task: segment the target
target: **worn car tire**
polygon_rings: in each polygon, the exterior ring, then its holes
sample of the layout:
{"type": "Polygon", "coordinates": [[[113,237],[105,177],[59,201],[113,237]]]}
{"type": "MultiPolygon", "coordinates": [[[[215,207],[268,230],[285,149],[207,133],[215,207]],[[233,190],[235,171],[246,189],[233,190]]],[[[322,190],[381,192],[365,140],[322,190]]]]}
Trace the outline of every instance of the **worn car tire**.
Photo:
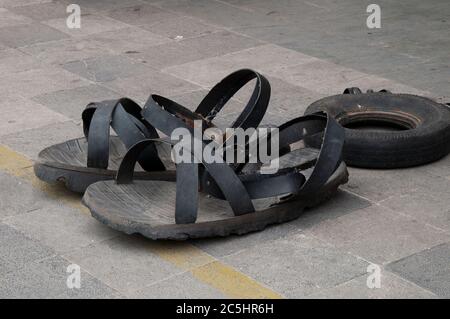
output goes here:
{"type": "Polygon", "coordinates": [[[346,139],[344,149],[344,161],[351,166],[370,168],[397,168],[414,166],[438,160],[450,152],[450,108],[424,97],[406,94],[393,94],[388,91],[363,93],[350,87],[344,94],[327,97],[313,103],[306,109],[305,114],[323,111],[330,113],[345,129],[346,139]],[[366,129],[371,126],[379,126],[380,124],[394,128],[396,130],[388,130],[366,129]]]}

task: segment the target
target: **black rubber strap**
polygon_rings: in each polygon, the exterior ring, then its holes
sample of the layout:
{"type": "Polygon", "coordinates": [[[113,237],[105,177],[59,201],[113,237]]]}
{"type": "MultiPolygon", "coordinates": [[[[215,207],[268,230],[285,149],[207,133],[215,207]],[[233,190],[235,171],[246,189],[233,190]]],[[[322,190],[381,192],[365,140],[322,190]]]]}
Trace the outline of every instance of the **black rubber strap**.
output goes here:
{"type": "Polygon", "coordinates": [[[198,180],[198,164],[192,163],[181,163],[176,166],[176,197],[175,220],[177,224],[195,223],[197,218],[198,206],[198,193],[199,189],[198,180]]]}
{"type": "MultiPolygon", "coordinates": [[[[251,199],[259,199],[280,196],[290,194],[297,194],[305,181],[304,175],[294,168],[281,170],[274,174],[267,174],[255,173],[238,175],[245,187],[251,199]]],[[[201,190],[210,195],[221,199],[225,199],[223,194],[213,179],[208,175],[203,175],[208,177],[204,181],[202,178],[201,190]]]]}
{"type": "Polygon", "coordinates": [[[261,121],[266,111],[270,98],[271,88],[267,79],[259,73],[249,69],[242,69],[232,73],[215,85],[200,103],[195,112],[199,114],[208,121],[212,121],[224,106],[232,97],[236,93],[245,85],[252,80],[256,79],[255,86],[249,101],[239,116],[230,126],[234,128],[239,127],[246,129],[250,127],[257,127],[261,121]]]}
{"type": "Polygon", "coordinates": [[[109,157],[109,136],[110,134],[109,129],[114,109],[115,106],[107,102],[96,104],[96,109],[92,116],[87,134],[88,148],[87,163],[87,167],[92,167],[105,169],[108,167],[109,157]]]}
{"type": "MultiPolygon", "coordinates": [[[[170,137],[172,133],[175,129],[183,128],[189,131],[193,136],[194,132],[194,120],[202,120],[202,129],[203,131],[213,126],[212,122],[208,121],[202,115],[193,112],[181,105],[167,98],[157,95],[151,95],[147,101],[142,112],[143,118],[166,135],[170,137]]],[[[256,107],[252,106],[252,108],[246,107],[246,113],[249,109],[249,122],[245,123],[259,123],[260,119],[263,115],[266,109],[266,101],[262,106],[258,103],[256,107]]],[[[239,172],[243,165],[231,165],[234,171],[239,172]]]]}
{"type": "MultiPolygon", "coordinates": [[[[307,182],[300,189],[299,176],[295,182],[287,177],[284,181],[282,177],[272,178],[272,191],[266,191],[263,186],[259,190],[250,186],[244,185],[250,198],[263,198],[272,195],[276,196],[284,191],[283,186],[290,185],[296,185],[288,189],[294,193],[308,193],[313,192],[321,187],[328,179],[334,171],[338,162],[340,161],[340,148],[335,149],[328,144],[335,145],[331,136],[335,130],[339,130],[340,126],[336,129],[333,124],[337,124],[332,120],[327,120],[327,116],[315,114],[296,119],[285,124],[280,127],[280,146],[282,152],[285,147],[304,138],[306,136],[314,135],[326,131],[323,147],[327,150],[320,153],[313,172],[307,182]],[[328,161],[324,158],[328,156],[334,160],[328,161]],[[329,122],[332,128],[328,129],[329,122]],[[329,166],[332,168],[330,172],[329,166]]],[[[147,102],[146,106],[143,113],[144,117],[154,125],[168,135],[175,129],[182,127],[186,129],[193,135],[193,129],[183,117],[191,112],[178,104],[165,98],[158,96],[152,96],[147,102]],[[154,117],[149,118],[150,114],[154,117]]],[[[217,181],[222,179],[219,172],[214,176],[209,176],[215,167],[221,166],[223,170],[229,169],[229,165],[224,163],[220,165],[216,163],[202,175],[201,184],[202,190],[211,195],[229,200],[231,206],[235,201],[233,195],[220,193],[223,187],[217,186],[217,181]]],[[[240,214],[239,204],[236,206],[235,213],[240,214]]],[[[343,142],[343,138],[338,137],[337,140],[343,142]]],[[[229,187],[225,186],[225,190],[229,191],[229,187]]],[[[264,179],[265,182],[269,183],[269,179],[264,179]]],[[[231,176],[231,174],[226,173],[225,176],[231,176]]],[[[253,183],[254,186],[259,183],[253,183]]]]}
{"type": "Polygon", "coordinates": [[[299,194],[303,195],[315,193],[324,185],[339,165],[341,161],[342,150],[345,138],[344,129],[337,123],[335,119],[327,114],[319,112],[294,119],[280,126],[279,131],[280,138],[279,140],[280,148],[283,149],[289,144],[303,139],[309,136],[316,135],[323,130],[322,144],[312,172],[310,176],[300,189],[299,194]]]}
{"type": "Polygon", "coordinates": [[[362,92],[360,88],[356,87],[349,87],[351,88],[346,88],[343,92],[343,94],[351,94],[355,95],[358,94],[362,94],[362,92]]]}
{"type": "Polygon", "coordinates": [[[203,129],[213,126],[212,122],[215,117],[236,92],[237,92],[246,84],[253,79],[256,79],[255,87],[249,101],[237,119],[232,123],[230,127],[241,127],[244,129],[251,127],[257,127],[262,119],[267,109],[270,97],[270,85],[266,78],[253,70],[243,69],[230,74],[212,88],[202,101],[194,112],[171,100],[158,95],[151,95],[145,105],[142,115],[146,120],[169,137],[175,128],[192,128],[194,120],[203,120],[203,129]],[[177,117],[180,121],[174,121],[171,116],[177,117]]]}
{"type": "MultiPolygon", "coordinates": [[[[214,163],[210,164],[203,162],[202,164],[216,183],[224,197],[229,203],[235,215],[243,215],[254,211],[254,207],[247,191],[242,182],[232,169],[231,167],[224,163],[214,163]]],[[[194,216],[193,212],[195,208],[190,201],[195,201],[197,197],[191,197],[194,188],[198,192],[198,168],[193,168],[199,164],[182,164],[182,170],[179,175],[177,174],[177,183],[181,183],[182,186],[177,185],[177,190],[180,189],[182,193],[177,198],[176,208],[178,208],[174,215],[179,216],[179,221],[191,220],[194,216]],[[181,212],[186,206],[189,213],[181,212]],[[185,178],[182,182],[178,178],[185,178]],[[191,189],[183,189],[187,187],[191,189]]],[[[146,139],[139,142],[130,148],[124,157],[117,173],[116,180],[118,184],[131,183],[133,179],[134,169],[135,165],[140,154],[148,145],[156,141],[164,143],[175,144],[172,141],[166,140],[146,139]]]]}
{"type": "MultiPolygon", "coordinates": [[[[254,210],[250,200],[252,198],[263,198],[269,196],[275,196],[296,191],[303,182],[304,178],[301,174],[286,176],[281,176],[273,177],[271,181],[264,177],[257,178],[260,185],[258,190],[256,180],[249,184],[249,188],[241,185],[242,183],[239,179],[235,177],[234,168],[226,163],[215,163],[211,164],[203,163],[206,169],[202,174],[202,188],[208,193],[221,198],[227,199],[236,215],[241,215],[250,212],[254,210]],[[273,187],[267,186],[271,183],[277,187],[273,187]]],[[[165,134],[170,135],[176,128],[184,128],[194,137],[194,129],[185,118],[188,116],[190,111],[178,104],[170,100],[160,96],[153,95],[149,98],[143,111],[144,118],[151,123],[165,134]]],[[[201,141],[201,145],[205,146],[205,142],[201,141]]]]}
{"type": "Polygon", "coordinates": [[[194,132],[194,120],[200,120],[207,124],[202,126],[204,130],[211,125],[200,116],[179,104],[167,98],[157,95],[151,95],[147,101],[143,110],[142,111],[142,115],[145,120],[169,137],[175,129],[184,128],[188,130],[193,134],[194,132]]]}
{"type": "Polygon", "coordinates": [[[304,195],[312,194],[318,191],[328,180],[342,161],[342,153],[345,137],[344,128],[338,124],[334,118],[326,114],[326,125],[321,149],[320,149],[319,154],[312,172],[310,176],[300,190],[299,194],[304,195]]]}
{"type": "MultiPolygon", "coordinates": [[[[145,138],[158,138],[158,133],[154,128],[143,120],[140,114],[141,108],[133,101],[127,98],[123,98],[118,100],[112,100],[89,104],[84,111],[82,115],[85,135],[88,141],[88,157],[87,166],[92,167],[105,169],[108,167],[109,155],[109,144],[110,126],[112,127],[126,147],[129,148],[137,142],[145,138]]],[[[140,165],[147,171],[160,170],[166,170],[158,155],[156,148],[151,144],[147,149],[143,151],[139,160],[140,165]]]]}
{"type": "MultiPolygon", "coordinates": [[[[270,197],[288,193],[305,196],[313,194],[319,190],[329,179],[341,162],[341,157],[344,140],[344,129],[331,117],[323,113],[316,113],[294,119],[280,126],[278,137],[279,139],[280,157],[292,151],[291,145],[308,137],[321,135],[322,141],[318,156],[314,162],[314,167],[309,177],[306,181],[301,173],[296,171],[294,172],[302,177],[291,173],[292,171],[286,170],[282,170],[276,175],[271,174],[264,178],[258,177],[265,175],[253,174],[240,176],[244,184],[252,199],[270,197]],[[254,183],[250,182],[254,178],[254,183]],[[287,172],[292,175],[285,174],[287,172]]],[[[203,191],[213,196],[220,198],[225,198],[213,181],[205,174],[201,180],[201,187],[203,191]]],[[[252,164],[252,172],[261,169],[262,163],[252,164]]]]}

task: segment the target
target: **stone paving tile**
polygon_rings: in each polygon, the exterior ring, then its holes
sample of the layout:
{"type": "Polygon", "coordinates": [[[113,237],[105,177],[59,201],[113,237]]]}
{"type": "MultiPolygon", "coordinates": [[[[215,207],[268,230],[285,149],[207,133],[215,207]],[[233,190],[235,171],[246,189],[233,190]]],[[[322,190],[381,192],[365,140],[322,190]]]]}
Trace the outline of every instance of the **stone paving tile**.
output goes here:
{"type": "Polygon", "coordinates": [[[83,270],[81,272],[81,287],[70,289],[67,286],[68,275],[67,268],[71,263],[63,258],[56,256],[41,261],[32,263],[21,269],[9,273],[0,277],[0,297],[3,298],[80,298],[117,298],[121,295],[83,270]]]}
{"type": "Polygon", "coordinates": [[[33,56],[43,62],[50,64],[63,64],[68,62],[103,56],[109,54],[118,54],[123,53],[127,54],[138,53],[149,47],[171,42],[171,40],[167,38],[136,27],[128,27],[118,30],[102,32],[91,35],[37,44],[20,48],[20,50],[33,56]]]}
{"type": "MultiPolygon", "coordinates": [[[[352,86],[360,87],[364,92],[368,89],[372,89],[376,91],[383,89],[387,89],[394,93],[406,93],[410,94],[421,95],[431,97],[432,94],[427,90],[415,88],[408,85],[406,85],[384,78],[372,75],[369,75],[347,83],[347,87],[354,87],[352,86]]],[[[343,93],[338,91],[337,93],[343,93]]]]}
{"type": "Polygon", "coordinates": [[[415,170],[422,172],[424,171],[425,172],[431,175],[438,177],[446,177],[450,176],[450,155],[447,155],[439,160],[422,166],[416,167],[415,166],[415,170]]]}
{"type": "Polygon", "coordinates": [[[325,96],[324,95],[304,88],[300,86],[293,85],[271,75],[267,76],[267,77],[270,82],[271,88],[271,99],[268,108],[269,112],[282,114],[290,119],[303,115],[307,107],[308,106],[315,101],[325,96]]]}
{"type": "Polygon", "coordinates": [[[152,298],[150,299],[159,298],[191,299],[196,298],[218,299],[227,298],[222,293],[206,284],[196,280],[189,272],[186,272],[166,279],[134,292],[129,293],[127,297],[140,299],[141,298],[152,298]]]}
{"type": "Polygon", "coordinates": [[[224,238],[212,238],[197,240],[193,240],[191,243],[209,254],[217,258],[221,258],[245,251],[252,251],[254,247],[263,244],[269,244],[276,240],[300,233],[301,229],[298,225],[298,223],[291,223],[293,222],[267,227],[263,232],[256,232],[239,236],[235,235],[224,238]]]}
{"type": "Polygon", "coordinates": [[[13,73],[30,70],[38,67],[43,65],[35,58],[24,53],[16,49],[5,49],[0,51],[0,74],[6,74],[13,73]]]}
{"type": "Polygon", "coordinates": [[[30,97],[54,91],[65,89],[69,89],[88,85],[90,83],[70,72],[68,72],[59,68],[47,67],[43,67],[20,72],[12,73],[0,76],[0,93],[4,96],[14,96],[19,94],[24,97],[30,97]]]}
{"type": "Polygon", "coordinates": [[[450,249],[450,243],[445,243],[441,245],[436,246],[392,263],[388,265],[388,269],[413,282],[420,286],[425,288],[433,292],[443,298],[450,298],[450,265],[449,261],[450,249]]]}
{"type": "Polygon", "coordinates": [[[105,12],[114,9],[129,7],[139,5],[143,2],[139,0],[98,0],[94,1],[90,0],[77,0],[77,4],[79,5],[82,11],[95,12],[105,12]]]}
{"type": "Polygon", "coordinates": [[[54,251],[38,242],[27,237],[22,233],[7,225],[0,223],[0,233],[2,240],[2,245],[0,245],[0,255],[2,259],[3,267],[0,268],[0,277],[16,269],[18,269],[31,262],[55,255],[54,251]]]}
{"type": "Polygon", "coordinates": [[[89,215],[80,212],[79,210],[68,208],[62,205],[47,205],[43,208],[15,216],[4,220],[4,223],[13,227],[26,234],[31,238],[35,239],[61,254],[99,242],[119,236],[119,233],[99,223],[89,215]]]}
{"type": "Polygon", "coordinates": [[[47,205],[46,198],[38,191],[28,184],[19,179],[8,174],[0,171],[0,176],[2,183],[0,183],[0,220],[3,221],[9,217],[41,209],[47,205]]]}
{"type": "Polygon", "coordinates": [[[22,6],[27,5],[41,3],[49,2],[52,0],[1,0],[0,3],[0,7],[8,7],[6,8],[13,7],[22,6]]]}
{"type": "MultiPolygon", "coordinates": [[[[195,91],[184,93],[171,95],[167,97],[189,109],[193,111],[195,110],[200,103],[203,98],[208,94],[209,90],[204,89],[200,89],[195,91]]],[[[233,100],[232,99],[233,103],[237,103],[237,102],[233,100]]]]}
{"type": "Polygon", "coordinates": [[[267,44],[211,58],[165,68],[164,72],[175,75],[181,78],[195,82],[207,87],[211,86],[212,83],[215,83],[228,74],[240,68],[250,68],[260,72],[265,75],[270,71],[279,67],[303,64],[316,60],[316,58],[302,54],[292,50],[286,49],[276,45],[270,44],[267,44]]]}
{"type": "Polygon", "coordinates": [[[301,298],[325,288],[329,288],[365,273],[368,263],[313,238],[300,234],[294,235],[254,247],[250,250],[245,250],[239,253],[226,257],[224,261],[246,274],[265,284],[288,298],[301,298]]]}
{"type": "MultiPolygon", "coordinates": [[[[420,64],[432,58],[430,55],[423,57],[400,52],[395,49],[395,44],[390,43],[392,41],[383,38],[379,39],[373,39],[369,35],[367,39],[368,44],[364,45],[356,45],[359,49],[351,56],[345,53],[348,49],[342,44],[342,48],[335,51],[335,57],[331,57],[330,60],[335,63],[356,69],[356,70],[370,74],[375,74],[389,77],[387,74],[401,70],[415,67],[420,64]]],[[[412,85],[410,81],[404,82],[412,85]]],[[[295,47],[295,44],[289,45],[295,47]]],[[[341,41],[344,43],[347,41],[341,41]]]]}
{"type": "Polygon", "coordinates": [[[420,189],[424,189],[436,188],[437,193],[441,189],[445,189],[447,183],[442,179],[427,173],[424,165],[424,169],[415,168],[411,168],[392,170],[374,170],[355,168],[349,168],[350,177],[348,184],[343,186],[345,189],[376,202],[388,199],[388,198],[405,194],[420,189]]]}
{"type": "Polygon", "coordinates": [[[301,15],[306,17],[317,14],[322,14],[327,13],[329,7],[333,3],[319,4],[317,3],[321,1],[316,1],[312,3],[308,3],[297,1],[290,2],[290,5],[287,5],[287,1],[280,1],[274,2],[270,0],[226,0],[222,2],[224,2],[242,8],[242,10],[249,10],[258,12],[265,15],[273,15],[287,17],[295,15],[303,14],[301,15]]]}
{"type": "Polygon", "coordinates": [[[143,73],[152,71],[148,68],[146,66],[119,55],[108,55],[110,56],[105,56],[78,61],[74,61],[63,64],[64,69],[78,75],[95,82],[105,82],[114,80],[120,77],[134,76],[143,73]]]}
{"type": "Polygon", "coordinates": [[[30,45],[37,43],[50,41],[63,39],[68,37],[66,34],[50,27],[39,23],[32,23],[23,25],[11,26],[0,28],[0,43],[10,47],[20,47],[30,45]]]}
{"type": "MultiPolygon", "coordinates": [[[[270,0],[225,0],[224,2],[249,10],[257,11],[263,14],[278,15],[287,18],[290,22],[302,23],[303,19],[313,18],[319,16],[325,21],[329,19],[343,19],[346,17],[360,17],[365,20],[368,15],[365,10],[371,2],[367,0],[360,1],[358,0],[351,0],[343,2],[339,2],[326,0],[315,0],[314,2],[290,1],[280,1],[274,2],[270,0]]],[[[392,15],[392,1],[386,0],[381,0],[377,2],[384,10],[383,18],[392,15]]]]}
{"type": "Polygon", "coordinates": [[[30,129],[44,126],[52,123],[65,121],[69,119],[58,113],[54,112],[39,104],[30,100],[20,97],[12,97],[0,102],[0,110],[2,113],[2,120],[0,123],[0,135],[6,135],[22,131],[25,129],[30,129]]]}
{"type": "MultiPolygon", "coordinates": [[[[417,172],[417,175],[426,175],[421,182],[417,184],[418,190],[422,190],[422,192],[431,194],[431,195],[440,199],[441,201],[446,202],[450,205],[450,192],[448,191],[450,188],[450,184],[445,177],[445,173],[447,173],[447,171],[443,174],[439,176],[431,174],[426,170],[426,166],[424,166],[425,174],[420,171],[417,172]]],[[[409,170],[411,171],[414,169],[412,168],[409,170]]]]}
{"type": "MultiPolygon", "coordinates": [[[[316,8],[317,12],[308,14],[308,6],[303,3],[291,3],[287,6],[282,4],[279,9],[275,3],[265,3],[275,11],[288,10],[292,16],[287,17],[294,23],[266,27],[238,29],[243,33],[321,58],[369,73],[382,74],[400,68],[405,70],[414,69],[416,65],[432,57],[440,56],[443,51],[447,56],[448,46],[447,40],[436,42],[441,38],[433,33],[435,29],[440,31],[445,27],[439,18],[439,14],[444,15],[445,10],[439,10],[439,4],[423,5],[416,0],[414,10],[404,7],[392,6],[392,2],[383,3],[383,27],[379,30],[367,30],[354,23],[355,9],[361,13],[361,20],[364,21],[366,5],[361,3],[343,3],[335,8],[336,4],[326,3],[322,9],[316,8]],[[405,24],[411,25],[407,31],[404,27],[405,24]],[[426,23],[428,28],[420,27],[426,23]],[[316,19],[319,13],[322,19],[316,19]],[[346,12],[342,17],[339,12],[346,12]],[[401,37],[402,41],[397,41],[401,37]]],[[[256,8],[261,4],[257,3],[256,8]]]]}
{"type": "Polygon", "coordinates": [[[435,92],[441,95],[449,95],[448,88],[450,85],[450,64],[448,61],[445,63],[423,63],[414,67],[414,71],[407,69],[400,70],[392,73],[388,73],[385,75],[395,80],[405,83],[407,82],[416,87],[426,90],[435,92]],[[415,74],[422,74],[422,77],[416,77],[415,74]]]}
{"type": "Polygon", "coordinates": [[[349,82],[357,80],[368,76],[367,75],[349,68],[342,67],[335,64],[324,61],[313,61],[315,62],[304,63],[297,66],[293,66],[277,67],[270,71],[270,74],[279,78],[286,82],[303,87],[316,92],[324,94],[334,94],[342,91],[347,87],[349,87],[349,82]]]}
{"type": "Polygon", "coordinates": [[[448,10],[450,10],[450,6],[448,2],[442,6],[435,2],[432,6],[422,6],[422,10],[417,10],[413,13],[407,8],[403,8],[395,15],[384,18],[384,29],[389,32],[392,40],[401,36],[403,41],[397,43],[396,47],[406,54],[427,57],[439,55],[445,52],[445,45],[449,45],[449,40],[444,38],[439,42],[439,36],[443,30],[448,30],[450,23],[446,19],[448,10]],[[417,44],[417,39],[422,44],[419,46],[413,44],[415,40],[417,44]],[[435,45],[435,51],[430,50],[432,45],[435,45]],[[404,26],[407,22],[410,27],[405,29],[404,26]],[[426,28],[422,27],[426,24],[426,28]]]}
{"type": "Polygon", "coordinates": [[[381,277],[380,288],[368,288],[367,281],[368,274],[358,277],[332,288],[323,290],[315,294],[309,296],[309,298],[324,298],[328,299],[332,298],[343,299],[425,299],[433,299],[437,297],[436,295],[418,286],[400,278],[385,270],[382,270],[381,277]]]}
{"type": "Polygon", "coordinates": [[[4,8],[0,8],[0,28],[5,27],[23,24],[27,24],[32,22],[32,20],[22,15],[18,14],[16,14],[4,8]]]}
{"type": "Polygon", "coordinates": [[[182,0],[167,0],[154,4],[164,9],[165,9],[195,17],[210,23],[227,27],[232,28],[247,26],[256,27],[254,26],[271,25],[281,23],[285,23],[285,20],[265,14],[243,10],[233,6],[228,5],[218,1],[211,2],[207,0],[190,0],[186,1],[182,0]]]}
{"type": "Polygon", "coordinates": [[[20,50],[31,55],[44,63],[51,64],[62,65],[69,62],[82,60],[90,58],[103,56],[105,53],[109,53],[109,46],[103,45],[101,41],[94,41],[89,38],[81,38],[79,39],[73,38],[58,41],[54,41],[42,43],[20,48],[20,50]]]}
{"type": "Polygon", "coordinates": [[[211,34],[157,46],[149,47],[144,53],[133,55],[133,58],[144,61],[149,65],[158,69],[162,69],[169,66],[181,64],[210,57],[217,56],[236,51],[256,46],[261,43],[256,40],[226,31],[220,31],[211,34]]]}
{"type": "Polygon", "coordinates": [[[339,248],[378,264],[385,264],[449,240],[450,238],[449,234],[421,223],[416,220],[406,217],[382,207],[372,205],[370,207],[353,212],[337,218],[319,223],[308,229],[306,233],[325,241],[339,248]]]}
{"type": "Polygon", "coordinates": [[[262,232],[258,232],[240,236],[233,236],[225,238],[216,238],[201,240],[197,240],[192,242],[197,246],[211,255],[218,258],[244,251],[253,250],[254,246],[262,244],[269,244],[275,240],[297,234],[313,226],[318,223],[328,219],[332,220],[356,210],[370,206],[369,202],[343,191],[339,191],[336,195],[327,202],[316,208],[306,210],[299,218],[291,222],[273,226],[268,228],[262,232]]]}
{"type": "Polygon", "coordinates": [[[68,28],[66,23],[67,17],[61,18],[53,19],[41,22],[51,27],[67,34],[74,37],[80,37],[107,31],[111,31],[129,27],[128,25],[116,20],[106,17],[100,15],[82,14],[81,17],[81,27],[72,29],[68,28]]]}
{"type": "Polygon", "coordinates": [[[194,19],[187,17],[173,17],[162,21],[150,22],[149,24],[142,26],[142,28],[157,34],[167,37],[171,39],[179,40],[206,35],[214,32],[220,30],[219,28],[211,25],[206,24],[194,19]]]}
{"type": "MultiPolygon", "coordinates": [[[[94,84],[77,88],[52,92],[32,97],[32,100],[45,106],[56,112],[60,113],[74,120],[81,121],[81,113],[89,103],[94,102],[113,99],[122,97],[122,94],[119,93],[100,85],[94,84]]],[[[130,98],[134,99],[133,95],[129,95],[130,98]]]]}
{"type": "Polygon", "coordinates": [[[111,287],[123,293],[127,294],[146,287],[153,283],[160,281],[181,272],[174,266],[162,260],[152,253],[148,240],[141,238],[129,236],[125,237],[124,236],[92,245],[81,250],[70,253],[65,256],[70,261],[80,265],[84,269],[111,287]]]}
{"type": "Polygon", "coordinates": [[[167,11],[157,7],[150,5],[141,3],[137,5],[114,9],[104,14],[115,19],[131,25],[141,26],[154,24],[158,22],[162,22],[178,17],[178,15],[167,11]]]}
{"type": "MultiPolygon", "coordinates": [[[[239,32],[261,39],[277,43],[283,46],[361,71],[373,74],[392,74],[392,78],[419,88],[426,87],[426,83],[415,83],[426,77],[416,77],[416,67],[437,57],[447,56],[448,46],[447,39],[441,41],[440,33],[447,27],[442,24],[442,20],[426,13],[433,5],[423,9],[414,8],[420,15],[413,18],[411,14],[404,14],[401,20],[396,14],[390,19],[383,16],[383,27],[379,30],[366,30],[355,24],[354,19],[342,18],[327,19],[325,15],[321,22],[321,28],[317,28],[317,21],[310,21],[307,16],[302,14],[299,19],[292,25],[286,25],[263,28],[255,28],[239,29],[239,32]],[[400,74],[414,70],[413,74],[409,74],[402,79],[394,75],[396,70],[401,70],[400,74]],[[405,23],[410,26],[407,31],[404,27],[405,23]],[[425,23],[428,28],[421,28],[425,23]]],[[[437,85],[430,85],[427,91],[438,85],[443,81],[437,81],[437,85]]],[[[445,90],[446,86],[443,84],[439,93],[445,90]]],[[[435,76],[446,79],[444,74],[435,76]]],[[[382,14],[389,12],[385,7],[382,14]]],[[[438,13],[443,10],[433,9],[438,13]]]]}
{"type": "Polygon", "coordinates": [[[169,38],[135,27],[128,27],[123,29],[99,33],[86,38],[94,44],[98,44],[98,46],[110,52],[118,54],[131,54],[129,55],[145,52],[150,47],[173,42],[169,38]]]}
{"type": "Polygon", "coordinates": [[[36,159],[38,154],[44,147],[63,142],[69,139],[77,138],[83,136],[82,126],[81,123],[77,124],[71,121],[67,121],[59,123],[51,124],[34,129],[30,129],[24,130],[0,137],[0,143],[8,146],[12,149],[25,155],[31,159],[36,159]]]}
{"type": "Polygon", "coordinates": [[[305,213],[292,223],[298,227],[306,230],[314,227],[324,221],[331,221],[340,217],[371,206],[371,202],[347,192],[343,190],[339,190],[333,197],[324,203],[316,207],[305,210],[305,213]]]}
{"type": "Polygon", "coordinates": [[[136,76],[132,76],[125,78],[118,78],[105,84],[107,86],[115,91],[120,93],[142,103],[146,102],[150,94],[160,94],[164,96],[169,96],[175,94],[181,94],[194,91],[200,89],[200,87],[194,84],[149,68],[148,72],[136,76]]]}
{"type": "Polygon", "coordinates": [[[21,15],[31,18],[36,21],[40,21],[59,18],[65,18],[69,15],[66,11],[67,7],[68,6],[60,2],[52,1],[50,2],[38,3],[22,6],[11,8],[10,11],[14,12],[21,15]]]}
{"type": "Polygon", "coordinates": [[[450,197],[444,198],[436,196],[432,193],[425,192],[421,189],[419,190],[410,192],[404,195],[391,197],[381,202],[382,206],[387,207],[393,210],[404,214],[422,222],[444,230],[450,231],[450,197]]]}

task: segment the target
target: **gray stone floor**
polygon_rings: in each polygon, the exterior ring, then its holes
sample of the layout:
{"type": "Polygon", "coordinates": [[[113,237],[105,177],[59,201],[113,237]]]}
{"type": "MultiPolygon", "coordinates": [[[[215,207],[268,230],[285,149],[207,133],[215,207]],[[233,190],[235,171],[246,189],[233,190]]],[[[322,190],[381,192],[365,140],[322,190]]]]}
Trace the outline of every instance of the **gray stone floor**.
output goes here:
{"type": "MultiPolygon", "coordinates": [[[[350,168],[350,182],[328,203],[307,212],[298,220],[246,236],[175,243],[160,243],[118,233],[98,223],[79,203],[79,198],[61,189],[44,185],[34,178],[31,170],[32,160],[43,147],[81,135],[80,112],[89,101],[128,96],[142,103],[151,92],[167,95],[193,108],[209,88],[230,71],[243,67],[255,68],[267,76],[272,83],[273,95],[265,123],[278,124],[302,113],[309,103],[328,94],[335,94],[350,86],[423,94],[438,100],[450,102],[450,2],[446,0],[375,1],[382,9],[382,29],[368,29],[366,8],[373,0],[298,0],[160,0],[76,0],[81,7],[81,30],[68,29],[65,23],[67,2],[44,0],[0,0],[0,241],[0,297],[87,298],[153,298],[176,297],[184,298],[271,297],[302,298],[450,298],[450,156],[432,164],[412,169],[378,171],[350,168]],[[68,289],[66,283],[70,263],[81,266],[81,289],[68,289]],[[379,265],[381,272],[381,287],[369,289],[367,283],[371,264],[379,265]]],[[[220,119],[224,123],[235,115],[245,96],[245,91],[229,106],[229,112],[220,119]]]]}

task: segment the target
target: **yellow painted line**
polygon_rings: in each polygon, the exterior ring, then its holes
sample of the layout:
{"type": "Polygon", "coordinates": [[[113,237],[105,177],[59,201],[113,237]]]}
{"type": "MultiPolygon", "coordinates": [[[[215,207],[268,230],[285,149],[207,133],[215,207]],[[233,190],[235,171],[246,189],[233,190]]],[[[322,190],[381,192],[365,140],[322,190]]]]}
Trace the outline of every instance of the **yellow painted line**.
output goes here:
{"type": "MultiPolygon", "coordinates": [[[[164,260],[183,270],[188,271],[198,280],[213,287],[228,297],[235,298],[282,298],[282,296],[261,284],[230,266],[223,263],[196,247],[186,242],[155,242],[149,241],[149,246],[152,252],[164,260]]],[[[65,204],[78,209],[89,214],[89,210],[80,203],[80,195],[70,192],[60,185],[50,185],[41,181],[34,176],[33,169],[33,164],[31,160],[9,148],[0,144],[0,170],[19,178],[29,183],[46,194],[53,200],[57,199],[65,204]]]]}
{"type": "Polygon", "coordinates": [[[198,280],[211,286],[220,291],[225,295],[232,298],[256,298],[277,299],[282,298],[282,296],[257,282],[253,279],[238,271],[232,267],[221,262],[194,246],[184,242],[152,242],[151,245],[152,252],[167,261],[180,268],[188,271],[198,280]]]}
{"type": "Polygon", "coordinates": [[[213,262],[196,268],[191,271],[195,278],[212,286],[226,295],[232,298],[246,298],[269,299],[282,299],[281,295],[262,285],[253,279],[245,275],[231,267],[217,260],[213,262]]]}
{"type": "Polygon", "coordinates": [[[71,207],[81,210],[82,212],[90,214],[89,210],[85,206],[81,204],[81,196],[69,191],[60,185],[51,185],[40,180],[34,175],[33,168],[33,162],[22,154],[16,152],[5,146],[0,145],[0,169],[11,175],[19,178],[31,184],[38,189],[54,200],[57,200],[71,207]]]}

